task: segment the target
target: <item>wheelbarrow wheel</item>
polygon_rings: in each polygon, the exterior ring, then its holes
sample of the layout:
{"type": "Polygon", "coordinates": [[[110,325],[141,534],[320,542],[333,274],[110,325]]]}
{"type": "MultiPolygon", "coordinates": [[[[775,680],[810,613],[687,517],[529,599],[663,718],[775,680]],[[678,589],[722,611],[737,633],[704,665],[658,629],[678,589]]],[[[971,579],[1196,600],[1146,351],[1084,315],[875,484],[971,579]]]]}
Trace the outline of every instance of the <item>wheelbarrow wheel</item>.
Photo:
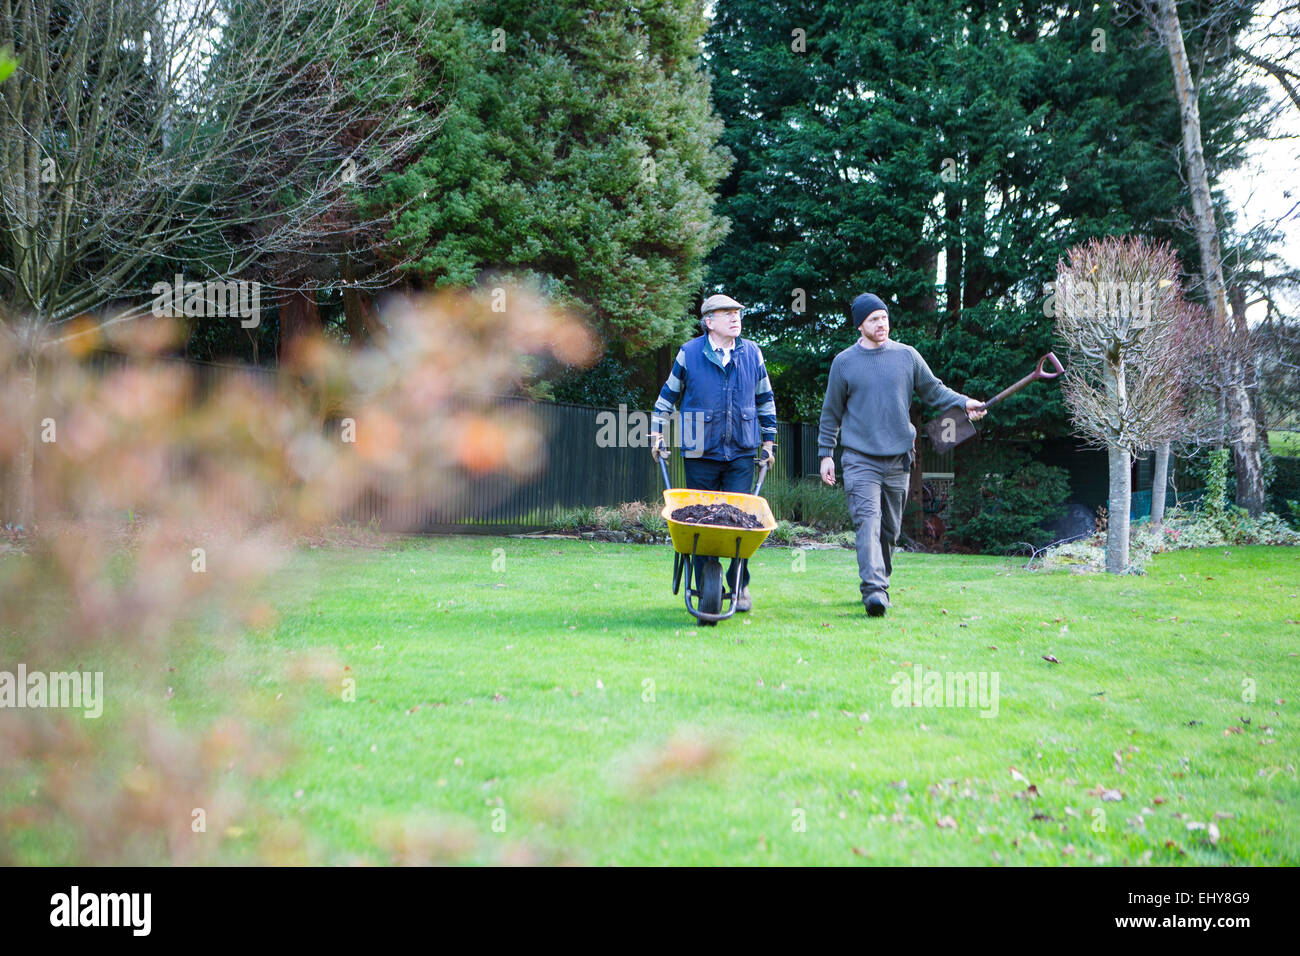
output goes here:
{"type": "MultiPolygon", "coordinates": [[[[721,613],[723,598],[723,570],[719,561],[715,558],[709,558],[704,563],[699,584],[699,610],[706,613],[715,615],[721,613]]],[[[717,622],[700,620],[700,626],[716,626],[717,622]]]]}

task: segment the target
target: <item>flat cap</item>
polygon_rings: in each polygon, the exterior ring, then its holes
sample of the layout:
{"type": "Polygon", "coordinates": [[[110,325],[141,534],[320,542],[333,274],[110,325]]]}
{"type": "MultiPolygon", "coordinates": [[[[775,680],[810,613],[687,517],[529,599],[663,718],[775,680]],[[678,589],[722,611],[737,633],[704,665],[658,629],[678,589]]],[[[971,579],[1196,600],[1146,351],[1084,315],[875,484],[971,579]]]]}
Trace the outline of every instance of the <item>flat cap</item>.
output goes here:
{"type": "Polygon", "coordinates": [[[738,309],[743,310],[745,307],[735,300],[723,294],[714,294],[705,299],[701,306],[700,312],[702,316],[714,311],[728,309],[738,309]]]}

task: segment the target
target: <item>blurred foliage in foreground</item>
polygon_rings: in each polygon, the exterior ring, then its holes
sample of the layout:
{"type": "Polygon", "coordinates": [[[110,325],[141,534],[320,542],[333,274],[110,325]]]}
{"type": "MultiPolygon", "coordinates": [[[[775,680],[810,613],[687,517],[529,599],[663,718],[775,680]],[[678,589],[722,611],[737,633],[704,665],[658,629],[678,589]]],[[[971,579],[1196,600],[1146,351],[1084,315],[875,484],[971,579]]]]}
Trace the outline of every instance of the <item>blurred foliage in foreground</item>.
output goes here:
{"type": "MultiPolygon", "coordinates": [[[[242,631],[265,629],[276,620],[264,586],[295,538],[333,519],[388,474],[401,473],[407,489],[453,501],[483,475],[502,472],[522,478],[541,465],[541,437],[533,419],[499,408],[491,395],[510,391],[542,357],[577,365],[588,362],[595,343],[585,326],[521,293],[511,293],[506,313],[493,311],[486,300],[447,295],[404,303],[385,318],[387,335],[366,351],[346,353],[319,339],[304,340],[273,385],[246,375],[201,393],[188,367],[158,358],[175,341],[177,329],[165,321],[108,326],[41,352],[33,391],[32,355],[21,353],[15,337],[0,341],[0,471],[10,469],[34,440],[42,442],[35,484],[37,523],[18,545],[0,544],[0,672],[103,673],[102,718],[86,717],[84,709],[11,707],[0,710],[0,864],[35,858],[54,863],[104,865],[248,861],[311,862],[313,851],[300,829],[256,807],[249,782],[281,766],[290,741],[263,728],[288,726],[287,705],[235,675],[227,661],[242,631]],[[220,712],[169,705],[182,661],[200,662],[220,712]],[[81,359],[102,344],[130,355],[124,367],[96,373],[81,359]],[[483,396],[468,408],[452,394],[483,396]]],[[[289,679],[321,682],[321,694],[347,693],[345,669],[331,657],[304,653],[285,660],[289,679]]],[[[394,859],[409,859],[412,848],[400,839],[394,859]]]]}

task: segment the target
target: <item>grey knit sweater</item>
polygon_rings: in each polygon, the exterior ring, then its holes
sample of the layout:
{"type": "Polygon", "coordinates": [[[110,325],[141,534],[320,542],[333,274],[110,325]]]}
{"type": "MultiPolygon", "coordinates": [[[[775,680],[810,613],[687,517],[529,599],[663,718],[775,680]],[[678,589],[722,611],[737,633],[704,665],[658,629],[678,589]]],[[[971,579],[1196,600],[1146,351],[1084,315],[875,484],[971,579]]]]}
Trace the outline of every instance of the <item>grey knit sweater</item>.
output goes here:
{"type": "Polygon", "coordinates": [[[819,430],[819,451],[822,458],[833,455],[837,433],[842,430],[842,442],[845,447],[864,454],[883,456],[899,455],[911,449],[917,433],[909,420],[909,409],[913,390],[928,405],[942,411],[954,405],[964,406],[969,399],[947,387],[935,376],[919,353],[911,346],[887,339],[879,349],[867,349],[856,343],[839,353],[832,362],[819,430]]]}

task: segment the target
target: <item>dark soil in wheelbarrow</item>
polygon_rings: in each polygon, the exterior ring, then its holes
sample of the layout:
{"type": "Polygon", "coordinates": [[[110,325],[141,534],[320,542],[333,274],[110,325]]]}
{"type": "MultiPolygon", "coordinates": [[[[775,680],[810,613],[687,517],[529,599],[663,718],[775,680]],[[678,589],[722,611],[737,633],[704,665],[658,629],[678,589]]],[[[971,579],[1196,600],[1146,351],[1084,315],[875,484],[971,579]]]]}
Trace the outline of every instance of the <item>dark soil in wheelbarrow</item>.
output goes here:
{"type": "Polygon", "coordinates": [[[714,504],[706,505],[696,504],[678,508],[671,513],[671,518],[678,522],[702,525],[719,525],[752,529],[761,529],[764,525],[758,517],[728,504],[714,504]]]}

